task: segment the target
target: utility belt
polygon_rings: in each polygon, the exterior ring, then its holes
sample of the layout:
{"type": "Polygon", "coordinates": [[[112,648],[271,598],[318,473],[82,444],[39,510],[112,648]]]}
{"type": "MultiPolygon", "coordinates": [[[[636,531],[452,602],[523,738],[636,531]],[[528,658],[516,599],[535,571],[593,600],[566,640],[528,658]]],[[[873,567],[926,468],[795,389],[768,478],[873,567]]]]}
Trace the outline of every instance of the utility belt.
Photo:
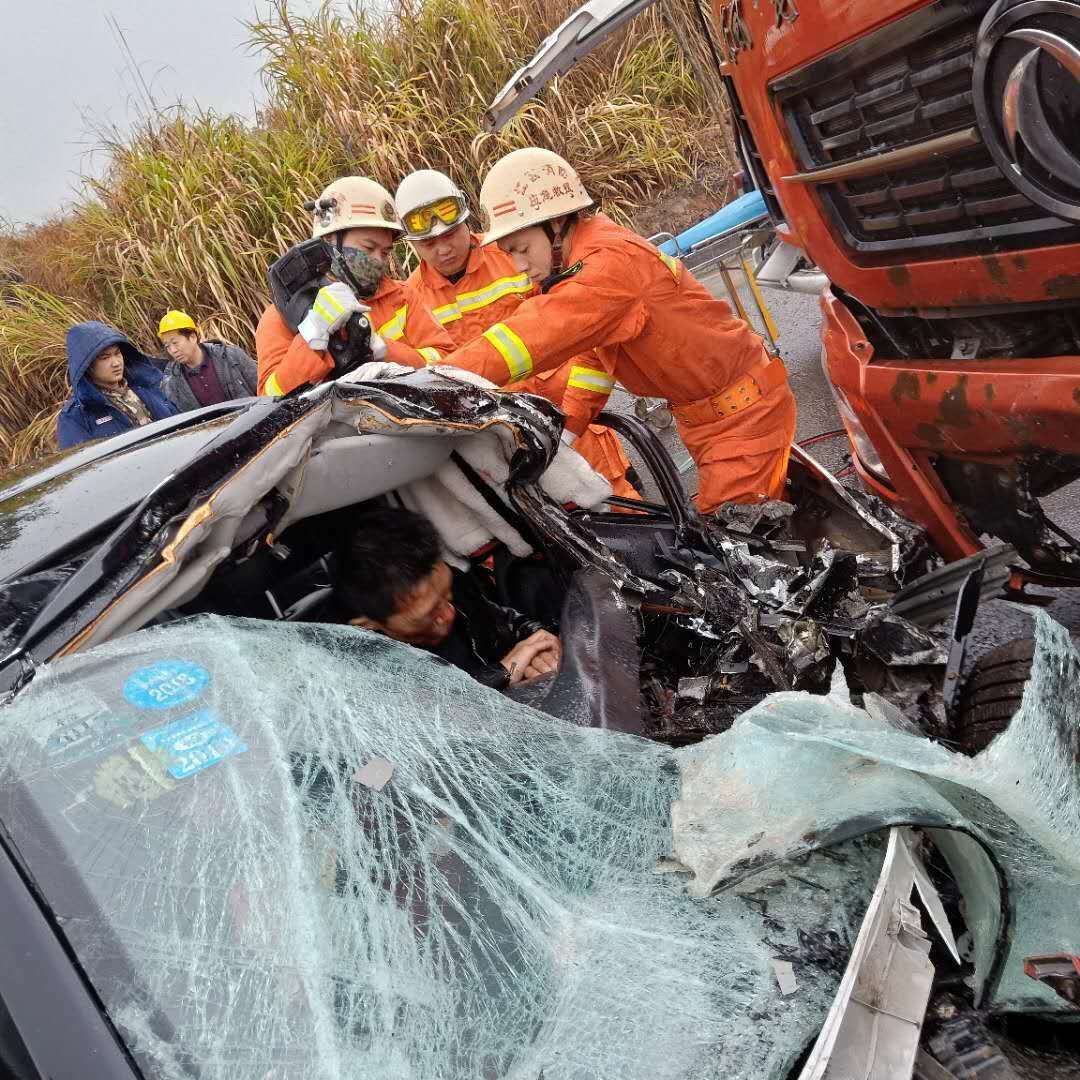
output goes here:
{"type": "Polygon", "coordinates": [[[680,422],[691,426],[709,423],[730,417],[755,404],[774,389],[787,383],[787,373],[782,360],[778,357],[766,357],[752,367],[750,371],[732,383],[717,394],[681,405],[673,406],[672,413],[680,422]]]}

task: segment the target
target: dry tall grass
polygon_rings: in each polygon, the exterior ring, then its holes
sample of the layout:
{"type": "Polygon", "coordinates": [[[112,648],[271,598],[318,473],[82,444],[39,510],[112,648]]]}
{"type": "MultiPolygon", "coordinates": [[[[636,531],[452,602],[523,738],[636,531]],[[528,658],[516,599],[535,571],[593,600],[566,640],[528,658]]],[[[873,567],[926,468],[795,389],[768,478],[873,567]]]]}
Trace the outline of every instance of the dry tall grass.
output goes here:
{"type": "MultiPolygon", "coordinates": [[[[718,129],[693,65],[659,11],[648,12],[532,103],[497,137],[482,133],[479,120],[490,99],[551,29],[577,6],[577,0],[402,0],[387,17],[327,8],[310,17],[295,17],[280,0],[270,19],[250,26],[252,45],[261,52],[268,104],[254,126],[232,117],[177,111],[151,118],[129,137],[109,143],[110,165],[103,179],[88,183],[86,197],[66,219],[0,242],[0,261],[24,283],[0,289],[0,451],[13,465],[49,446],[52,416],[66,393],[62,335],[71,322],[92,316],[119,326],[146,350],[156,350],[155,327],[166,307],[183,307],[210,332],[250,347],[256,319],[266,301],[265,268],[276,255],[306,234],[309,222],[299,206],[338,174],[372,174],[392,190],[406,172],[423,166],[448,169],[474,197],[481,177],[494,160],[513,147],[534,143],[558,150],[578,165],[588,186],[612,214],[625,218],[660,190],[688,181],[705,160],[713,164],[727,156],[723,144],[702,145],[698,132],[718,129]]],[[[685,24],[688,0],[666,0],[685,24]]]]}

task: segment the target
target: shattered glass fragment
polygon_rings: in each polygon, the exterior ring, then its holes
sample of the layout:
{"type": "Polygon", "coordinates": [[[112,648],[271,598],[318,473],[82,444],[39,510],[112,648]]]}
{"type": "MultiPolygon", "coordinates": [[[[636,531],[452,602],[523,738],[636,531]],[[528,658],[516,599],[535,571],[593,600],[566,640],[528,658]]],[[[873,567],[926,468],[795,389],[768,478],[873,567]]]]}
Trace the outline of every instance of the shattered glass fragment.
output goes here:
{"type": "Polygon", "coordinates": [[[772,959],[771,964],[777,979],[781,994],[787,996],[795,992],[798,985],[791,962],[772,959]]]}
{"type": "Polygon", "coordinates": [[[919,666],[926,665],[943,665],[947,659],[947,647],[946,638],[943,634],[922,628],[897,615],[884,606],[872,613],[860,638],[863,645],[882,662],[888,665],[919,666]]]}
{"type": "Polygon", "coordinates": [[[678,697],[699,701],[703,701],[709,688],[711,679],[707,676],[692,678],[683,678],[678,681],[678,697]]]}
{"type": "Polygon", "coordinates": [[[777,629],[777,635],[785,647],[784,656],[786,666],[792,677],[793,686],[805,686],[812,678],[824,675],[827,683],[828,672],[820,668],[832,658],[828,641],[821,627],[813,619],[802,619],[784,623],[777,629]]]}
{"type": "Polygon", "coordinates": [[[708,895],[780,861],[887,824],[914,823],[929,826],[961,888],[968,926],[974,937],[977,994],[989,1008],[1061,1011],[1064,1002],[1022,973],[1025,956],[1080,952],[1080,780],[1080,662],[1066,631],[1042,613],[1036,619],[1036,658],[1020,711],[1006,730],[975,758],[953,753],[940,744],[894,727],[880,711],[874,715],[851,704],[838,672],[828,698],[790,692],[772,695],[740,717],[728,732],[680,752],[681,796],[673,807],[673,856],[694,872],[688,888],[696,895],[708,895]]]}

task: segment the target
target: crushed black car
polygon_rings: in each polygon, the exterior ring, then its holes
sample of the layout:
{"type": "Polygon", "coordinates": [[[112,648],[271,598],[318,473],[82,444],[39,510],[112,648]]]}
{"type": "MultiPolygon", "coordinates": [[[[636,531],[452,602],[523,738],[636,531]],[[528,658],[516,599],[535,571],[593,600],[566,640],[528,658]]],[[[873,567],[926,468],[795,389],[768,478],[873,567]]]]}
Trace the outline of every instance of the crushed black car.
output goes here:
{"type": "Polygon", "coordinates": [[[5,626],[0,737],[0,891],[8,918],[0,937],[0,1059],[17,1075],[83,1076],[88,1051],[100,1076],[343,1077],[899,1077],[930,1049],[938,1062],[997,1061],[985,1021],[999,1014],[1055,1022],[1075,1011],[1068,957],[1078,953],[1076,830],[1079,661],[1062,633],[1043,620],[1030,691],[1008,730],[973,758],[944,746],[946,665],[958,642],[931,628],[974,592],[1000,590],[1004,561],[942,569],[919,532],[795,454],[787,501],[701,519],[682,493],[675,468],[646,428],[611,415],[662,493],[659,502],[615,506],[560,451],[561,418],[544,400],[489,390],[436,370],[374,381],[356,375],[279,400],[246,403],[79,452],[0,495],[5,626]],[[474,529],[443,537],[504,604],[553,610],[565,647],[561,672],[525,704],[486,689],[426,654],[362,631],[320,622],[333,593],[336,546],[358,508],[391,496],[408,504],[436,483],[494,538],[477,549],[455,550],[474,529]],[[70,1038],[50,1039],[49,999],[67,1002],[70,1038]]]}
{"type": "MultiPolygon", "coordinates": [[[[355,510],[451,470],[475,490],[476,506],[489,509],[490,544],[460,555],[488,577],[498,599],[523,609],[543,603],[553,620],[598,621],[598,631],[643,653],[644,708],[635,689],[597,723],[656,736],[681,726],[682,702],[693,702],[686,739],[717,730],[743,707],[775,688],[826,691],[838,660],[866,686],[888,687],[887,668],[944,662],[943,644],[890,607],[890,602],[934,563],[920,532],[868,498],[841,486],[805,453],[795,452],[790,473],[790,502],[739,509],[706,520],[696,513],[666,452],[648,429],[631,418],[607,414],[604,419],[636,448],[661,494],[661,501],[619,506],[616,498],[585,509],[563,504],[537,484],[557,449],[561,417],[539,398],[493,392],[431,372],[368,383],[344,381],[281,401],[260,401],[69,459],[0,493],[0,509],[9,538],[0,551],[0,601],[9,615],[0,658],[0,688],[18,685],[39,663],[152,624],[200,613],[314,621],[331,590],[335,544],[355,510]],[[492,481],[463,460],[463,448],[479,446],[505,463],[504,474],[492,481]],[[563,601],[575,589],[585,595],[562,612],[563,601]]],[[[588,664],[589,635],[577,624],[568,636],[578,667],[588,664]]],[[[638,663],[627,653],[635,687],[638,663]]]]}

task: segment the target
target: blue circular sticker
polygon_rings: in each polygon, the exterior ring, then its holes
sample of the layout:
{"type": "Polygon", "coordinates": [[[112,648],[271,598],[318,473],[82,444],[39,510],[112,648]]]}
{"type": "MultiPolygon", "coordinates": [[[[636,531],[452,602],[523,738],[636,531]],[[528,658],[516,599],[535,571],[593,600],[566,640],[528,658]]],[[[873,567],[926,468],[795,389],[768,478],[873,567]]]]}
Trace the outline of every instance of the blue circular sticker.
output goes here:
{"type": "Polygon", "coordinates": [[[202,667],[189,661],[172,660],[161,662],[139,669],[126,680],[123,690],[125,698],[132,704],[140,708],[165,709],[188,702],[199,695],[210,681],[210,674],[202,667]]]}

